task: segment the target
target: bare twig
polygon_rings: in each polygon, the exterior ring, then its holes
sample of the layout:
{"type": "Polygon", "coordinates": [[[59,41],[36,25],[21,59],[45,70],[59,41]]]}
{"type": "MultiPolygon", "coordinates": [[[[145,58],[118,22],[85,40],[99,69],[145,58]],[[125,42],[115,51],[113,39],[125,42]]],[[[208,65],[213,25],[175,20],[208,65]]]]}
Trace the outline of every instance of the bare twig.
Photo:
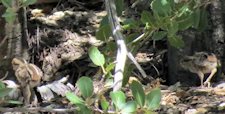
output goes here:
{"type": "Polygon", "coordinates": [[[6,35],[0,43],[0,47],[2,47],[7,39],[6,35]]]}
{"type": "MultiPolygon", "coordinates": [[[[105,4],[108,15],[108,17],[111,27],[113,35],[114,38],[116,42],[118,47],[117,52],[116,63],[114,79],[113,91],[116,91],[121,89],[122,85],[123,74],[126,61],[128,55],[129,58],[135,65],[143,76],[143,77],[147,77],[146,73],[144,71],[138,63],[134,58],[134,56],[128,51],[125,43],[124,38],[121,32],[120,33],[121,28],[118,17],[116,11],[115,1],[113,0],[105,0],[105,4]]],[[[137,40],[143,37],[146,34],[142,34],[137,40]]]]}
{"type": "Polygon", "coordinates": [[[8,70],[5,75],[3,75],[5,76],[1,78],[0,81],[3,81],[6,77],[7,79],[8,74],[8,70]]]}
{"type": "Polygon", "coordinates": [[[113,31],[113,36],[116,41],[118,47],[117,52],[116,62],[117,62],[115,67],[114,84],[113,91],[116,91],[121,89],[122,85],[123,74],[126,61],[127,57],[127,49],[124,39],[123,41],[123,36],[121,32],[120,33],[121,28],[119,23],[116,11],[116,8],[114,0],[105,0],[106,9],[108,13],[108,18],[111,25],[111,27],[113,31]]]}

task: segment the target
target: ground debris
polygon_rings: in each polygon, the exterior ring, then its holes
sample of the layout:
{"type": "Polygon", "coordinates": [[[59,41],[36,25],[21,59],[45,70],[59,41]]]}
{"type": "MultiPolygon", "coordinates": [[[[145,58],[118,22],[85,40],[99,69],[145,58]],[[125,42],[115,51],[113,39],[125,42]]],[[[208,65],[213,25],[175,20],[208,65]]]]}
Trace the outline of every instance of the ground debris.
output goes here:
{"type": "Polygon", "coordinates": [[[224,89],[225,88],[218,88],[218,86],[214,87],[207,88],[207,87],[202,88],[200,87],[188,87],[176,86],[180,84],[176,84],[169,87],[165,88],[165,85],[162,91],[162,95],[161,108],[159,112],[174,113],[196,114],[211,113],[220,113],[225,111],[224,104],[225,96],[223,95],[224,89]]]}

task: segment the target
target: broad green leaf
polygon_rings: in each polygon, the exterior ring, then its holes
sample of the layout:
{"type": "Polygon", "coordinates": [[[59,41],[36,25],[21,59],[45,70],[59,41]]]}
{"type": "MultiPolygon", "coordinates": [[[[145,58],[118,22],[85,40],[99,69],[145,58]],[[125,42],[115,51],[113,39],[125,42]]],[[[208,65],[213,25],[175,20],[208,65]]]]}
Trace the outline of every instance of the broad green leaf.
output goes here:
{"type": "Polygon", "coordinates": [[[152,39],[155,40],[160,40],[164,38],[167,34],[167,32],[165,31],[158,31],[154,33],[152,39]]]}
{"type": "Polygon", "coordinates": [[[122,109],[125,104],[126,97],[124,93],[121,91],[118,91],[114,92],[110,92],[110,96],[112,100],[112,101],[116,107],[118,109],[122,109]]]}
{"type": "Polygon", "coordinates": [[[168,36],[168,40],[171,46],[172,45],[173,47],[180,48],[184,46],[184,41],[183,41],[181,36],[173,35],[175,36],[168,36]]]}
{"type": "Polygon", "coordinates": [[[178,31],[179,29],[178,23],[175,21],[174,21],[170,22],[170,23],[167,27],[168,35],[171,36],[175,35],[178,31]]]}
{"type": "Polygon", "coordinates": [[[110,63],[108,66],[107,64],[106,71],[107,73],[114,69],[115,65],[115,63],[114,62],[110,63]]]}
{"type": "Polygon", "coordinates": [[[159,23],[159,19],[158,21],[149,11],[143,11],[141,14],[141,23],[142,21],[143,25],[144,23],[147,28],[152,27],[158,27],[160,22],[159,23]]]}
{"type": "Polygon", "coordinates": [[[10,8],[12,6],[12,2],[15,0],[1,0],[2,3],[5,7],[10,8]]]}
{"type": "Polygon", "coordinates": [[[176,3],[174,1],[176,0],[168,0],[169,4],[170,4],[171,10],[174,10],[176,3]]]}
{"type": "Polygon", "coordinates": [[[162,95],[161,96],[161,92],[159,88],[156,88],[152,90],[146,97],[146,104],[148,108],[148,109],[153,110],[157,110],[155,109],[159,108],[162,95]]]}
{"type": "Polygon", "coordinates": [[[101,97],[100,102],[101,100],[101,106],[104,111],[108,111],[107,110],[109,106],[109,102],[104,98],[106,97],[101,97]]]}
{"type": "Polygon", "coordinates": [[[7,8],[5,12],[5,13],[1,16],[5,18],[6,22],[11,23],[13,23],[15,20],[17,15],[15,11],[11,8],[7,8]]]}
{"type": "Polygon", "coordinates": [[[196,30],[199,26],[200,20],[201,12],[199,8],[197,8],[193,13],[192,17],[193,21],[193,25],[195,29],[196,27],[196,30]]]}
{"type": "Polygon", "coordinates": [[[95,65],[99,66],[103,66],[105,63],[105,58],[103,54],[99,51],[97,47],[93,46],[89,48],[88,53],[90,58],[95,65]]]}
{"type": "Polygon", "coordinates": [[[10,100],[4,101],[7,103],[14,104],[18,104],[19,105],[24,103],[20,101],[10,100]]]}
{"type": "Polygon", "coordinates": [[[178,17],[185,15],[187,15],[191,12],[192,12],[190,9],[189,4],[184,4],[180,7],[179,7],[178,11],[179,9],[178,17]]]}
{"type": "Polygon", "coordinates": [[[170,15],[172,10],[169,2],[167,1],[169,0],[153,0],[151,4],[151,7],[154,13],[155,14],[159,16],[166,17],[164,16],[169,16],[170,15]]]}
{"type": "Polygon", "coordinates": [[[206,29],[208,25],[208,11],[207,13],[206,9],[202,9],[201,12],[201,17],[200,18],[201,22],[200,20],[198,29],[202,31],[206,29]]]}
{"type": "Polygon", "coordinates": [[[193,18],[193,15],[189,14],[191,15],[189,15],[183,20],[179,22],[178,21],[179,29],[180,30],[185,30],[192,26],[194,21],[193,20],[194,16],[193,18]]]}
{"type": "Polygon", "coordinates": [[[128,113],[132,113],[136,111],[137,105],[135,101],[128,101],[125,105],[121,111],[122,114],[128,113]]]}
{"type": "Polygon", "coordinates": [[[124,0],[115,0],[116,9],[118,17],[119,16],[121,16],[124,9],[124,0]]]}
{"type": "Polygon", "coordinates": [[[84,105],[79,105],[77,106],[81,109],[78,111],[78,114],[92,114],[91,110],[86,106],[84,105]]]}
{"type": "Polygon", "coordinates": [[[152,14],[148,11],[143,11],[141,14],[141,19],[142,23],[150,23],[152,26],[152,24],[154,20],[153,18],[154,18],[152,14]]]}
{"type": "Polygon", "coordinates": [[[100,23],[100,27],[104,26],[105,25],[109,25],[108,16],[107,15],[103,17],[102,18],[102,19],[100,23]]]}
{"type": "Polygon", "coordinates": [[[0,89],[5,88],[6,87],[4,83],[1,81],[0,82],[0,89]]]}
{"type": "Polygon", "coordinates": [[[84,101],[76,95],[75,94],[71,92],[67,92],[66,94],[66,98],[72,103],[76,105],[84,105],[84,101]]]}
{"type": "Polygon", "coordinates": [[[7,96],[13,89],[11,88],[1,88],[0,91],[0,98],[3,97],[7,96]]]}
{"type": "Polygon", "coordinates": [[[99,40],[104,41],[108,41],[109,37],[112,35],[111,28],[109,24],[105,24],[107,25],[102,25],[98,30],[96,33],[96,38],[99,40]]]}
{"type": "Polygon", "coordinates": [[[124,71],[124,75],[123,79],[122,86],[125,86],[128,82],[129,81],[129,77],[130,77],[132,72],[130,71],[133,71],[134,67],[134,66],[130,64],[132,63],[127,63],[125,68],[124,71]]]}
{"type": "Polygon", "coordinates": [[[121,23],[123,24],[122,28],[125,30],[134,29],[139,27],[139,22],[134,20],[135,19],[129,18],[125,20],[121,23]]]}
{"type": "Polygon", "coordinates": [[[86,98],[91,97],[93,93],[93,84],[92,80],[88,77],[82,77],[77,81],[77,85],[82,94],[83,97],[86,98]]]}
{"type": "Polygon", "coordinates": [[[132,93],[134,97],[135,100],[139,106],[143,107],[145,103],[145,94],[141,84],[136,81],[133,81],[131,85],[130,84],[132,92],[132,93]]]}
{"type": "Polygon", "coordinates": [[[25,7],[33,4],[36,3],[37,0],[22,0],[22,6],[25,7]]]}

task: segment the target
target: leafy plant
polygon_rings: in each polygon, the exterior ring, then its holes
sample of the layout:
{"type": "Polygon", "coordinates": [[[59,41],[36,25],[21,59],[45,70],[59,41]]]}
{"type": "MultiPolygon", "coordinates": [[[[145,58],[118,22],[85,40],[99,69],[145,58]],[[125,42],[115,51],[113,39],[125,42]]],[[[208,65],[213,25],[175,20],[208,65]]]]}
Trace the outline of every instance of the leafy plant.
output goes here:
{"type": "Polygon", "coordinates": [[[152,112],[157,109],[159,108],[161,99],[161,92],[159,88],[156,88],[154,89],[146,95],[145,94],[141,84],[136,81],[133,81],[131,85],[130,85],[134,99],[134,101],[126,101],[126,97],[124,93],[121,91],[111,92],[110,95],[111,98],[116,110],[116,113],[133,113],[139,111],[137,112],[142,112],[144,111],[146,113],[152,112]]]}
{"type": "Polygon", "coordinates": [[[100,66],[104,74],[103,73],[103,77],[108,74],[110,74],[113,69],[114,69],[115,65],[113,62],[111,62],[107,64],[104,56],[98,49],[97,47],[93,46],[91,47],[90,47],[88,52],[89,56],[92,61],[96,66],[100,66]]]}
{"type": "MultiPolygon", "coordinates": [[[[170,44],[176,48],[180,48],[184,46],[184,41],[183,43],[182,37],[177,34],[180,30],[181,31],[185,30],[189,28],[194,28],[200,30],[204,30],[207,26],[207,14],[203,4],[199,4],[199,2],[194,0],[187,0],[189,1],[175,3],[174,0],[152,0],[150,5],[149,6],[150,10],[152,11],[143,10],[140,16],[140,20],[135,20],[131,18],[125,19],[122,20],[122,26],[123,30],[131,30],[136,31],[136,33],[137,34],[141,34],[143,33],[142,29],[144,23],[144,33],[146,34],[142,40],[138,40],[142,42],[144,38],[145,39],[151,38],[153,40],[162,40],[163,38],[167,38],[170,44]]],[[[110,31],[109,22],[108,24],[105,18],[103,19],[104,23],[101,23],[99,30],[96,34],[99,40],[108,41],[109,37],[112,35],[110,31]]],[[[118,8],[120,14],[122,12],[121,8],[118,8]]],[[[138,47],[140,47],[139,46],[135,44],[133,48],[138,47]]],[[[120,2],[122,1],[118,1],[116,3],[120,2]]],[[[121,4],[119,7],[124,4],[121,4]]],[[[132,33],[130,34],[136,34],[132,33]]],[[[122,15],[117,15],[120,16],[122,15]]],[[[137,35],[136,38],[138,37],[137,35]]]]}
{"type": "Polygon", "coordinates": [[[0,80],[0,98],[2,98],[8,95],[12,90],[12,88],[6,88],[4,82],[3,84],[0,80]]]}
{"type": "Polygon", "coordinates": [[[137,104],[140,108],[140,110],[142,110],[146,112],[151,112],[159,108],[161,99],[161,92],[159,88],[155,88],[146,95],[145,94],[141,84],[139,82],[135,81],[133,81],[130,86],[132,91],[132,93],[134,97],[134,99],[137,104]]]}
{"type": "Polygon", "coordinates": [[[115,92],[111,92],[110,95],[111,98],[113,103],[114,104],[116,109],[116,113],[124,113],[122,114],[127,113],[134,113],[136,110],[137,106],[135,101],[130,101],[126,102],[126,98],[125,94],[121,91],[117,91],[115,92]]]}
{"type": "Polygon", "coordinates": [[[0,105],[1,105],[5,104],[3,105],[8,104],[22,104],[22,102],[14,100],[11,100],[6,97],[9,95],[12,91],[13,93],[13,88],[7,88],[3,82],[1,80],[0,82],[0,105]]]}
{"type": "Polygon", "coordinates": [[[79,108],[77,111],[82,114],[88,114],[92,113],[94,109],[93,110],[92,105],[97,102],[98,102],[102,108],[104,112],[108,112],[109,107],[113,107],[115,113],[120,113],[124,114],[131,113],[140,112],[140,111],[148,113],[148,112],[152,112],[157,109],[159,108],[160,104],[161,96],[161,92],[159,88],[154,89],[146,95],[143,89],[141,84],[136,81],[133,81],[131,85],[130,85],[134,99],[134,100],[127,101],[127,96],[121,91],[110,92],[111,103],[105,98],[104,93],[98,93],[95,95],[93,91],[93,83],[91,79],[87,77],[83,76],[78,80],[76,84],[79,89],[81,93],[81,96],[78,96],[71,92],[67,92],[66,94],[66,98],[73,104],[79,108]],[[113,102],[113,105],[109,105],[112,104],[113,102]]]}
{"type": "Polygon", "coordinates": [[[91,110],[89,108],[93,103],[94,99],[92,98],[93,92],[93,83],[91,79],[87,77],[83,76],[85,77],[82,77],[78,80],[76,84],[79,89],[81,93],[82,97],[80,97],[71,92],[67,92],[66,94],[66,98],[73,104],[79,107],[79,108],[78,112],[82,114],[91,114],[91,110]]]}
{"type": "Polygon", "coordinates": [[[1,16],[5,18],[6,22],[11,23],[13,23],[17,15],[17,11],[22,7],[26,7],[30,5],[35,3],[37,0],[1,0],[1,3],[7,8],[5,12],[5,13],[1,16]]]}

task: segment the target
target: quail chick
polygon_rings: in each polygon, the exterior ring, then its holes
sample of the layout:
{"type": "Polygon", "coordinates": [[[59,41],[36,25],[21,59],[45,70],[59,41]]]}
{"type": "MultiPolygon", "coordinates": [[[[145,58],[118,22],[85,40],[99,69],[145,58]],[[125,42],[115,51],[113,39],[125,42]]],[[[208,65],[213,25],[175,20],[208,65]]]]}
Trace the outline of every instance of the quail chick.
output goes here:
{"type": "Polygon", "coordinates": [[[31,96],[33,95],[33,91],[32,89],[40,84],[41,79],[43,75],[42,71],[35,65],[30,63],[28,63],[24,60],[18,59],[19,58],[14,58],[12,61],[13,70],[15,71],[15,75],[17,79],[21,86],[22,93],[24,97],[24,101],[25,105],[29,105],[30,103],[31,96]]]}
{"type": "Polygon", "coordinates": [[[185,56],[185,57],[181,59],[180,64],[182,67],[183,68],[193,73],[195,73],[199,76],[201,83],[201,87],[207,86],[210,87],[210,81],[211,79],[217,71],[218,62],[219,62],[215,54],[211,53],[210,54],[205,52],[198,52],[191,56],[185,56]],[[204,83],[203,82],[204,78],[204,74],[208,74],[206,73],[210,73],[209,77],[208,77],[204,83]]]}

